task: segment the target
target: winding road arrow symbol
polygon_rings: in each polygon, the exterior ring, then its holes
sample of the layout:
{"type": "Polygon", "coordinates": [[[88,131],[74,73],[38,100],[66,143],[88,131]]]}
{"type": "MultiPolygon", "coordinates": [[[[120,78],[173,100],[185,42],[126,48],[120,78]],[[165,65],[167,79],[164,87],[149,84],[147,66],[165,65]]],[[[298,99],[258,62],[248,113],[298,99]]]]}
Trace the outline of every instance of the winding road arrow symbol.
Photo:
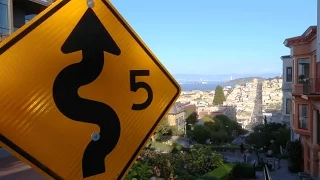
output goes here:
{"type": "Polygon", "coordinates": [[[56,77],[53,87],[53,95],[54,101],[57,107],[63,115],[75,121],[95,124],[100,127],[100,138],[97,140],[92,140],[87,146],[83,155],[82,164],[83,178],[89,177],[95,175],[105,172],[105,158],[116,146],[120,137],[120,121],[115,111],[109,105],[99,102],[82,98],[78,94],[78,90],[81,86],[86,85],[94,81],[100,74],[104,65],[104,51],[116,55],[120,55],[121,53],[120,49],[105,28],[91,8],[88,8],[61,48],[62,52],[66,54],[78,51],[82,51],[82,60],[78,63],[70,65],[63,69],[56,77]]]}

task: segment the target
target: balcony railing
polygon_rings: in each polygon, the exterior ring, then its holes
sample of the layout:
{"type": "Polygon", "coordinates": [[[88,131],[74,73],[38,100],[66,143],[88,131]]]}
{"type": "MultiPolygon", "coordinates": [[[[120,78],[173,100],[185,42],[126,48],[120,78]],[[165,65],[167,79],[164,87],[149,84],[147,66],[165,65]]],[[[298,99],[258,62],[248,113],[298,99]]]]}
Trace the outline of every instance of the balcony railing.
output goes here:
{"type": "Polygon", "coordinates": [[[264,168],[264,179],[267,180],[272,180],[269,170],[267,165],[265,165],[264,168]]]}
{"type": "Polygon", "coordinates": [[[320,95],[320,78],[307,78],[305,79],[298,80],[303,84],[303,94],[308,95],[320,95]]]}

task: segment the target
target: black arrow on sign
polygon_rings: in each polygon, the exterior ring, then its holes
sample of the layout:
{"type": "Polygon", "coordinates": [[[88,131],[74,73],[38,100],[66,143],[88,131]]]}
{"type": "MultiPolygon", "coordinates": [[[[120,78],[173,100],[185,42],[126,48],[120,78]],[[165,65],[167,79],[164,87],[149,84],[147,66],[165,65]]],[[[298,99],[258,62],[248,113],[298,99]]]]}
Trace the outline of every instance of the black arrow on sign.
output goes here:
{"type": "Polygon", "coordinates": [[[71,119],[76,121],[97,124],[100,128],[100,139],[96,141],[92,140],[87,146],[83,155],[82,164],[83,178],[89,177],[95,175],[105,172],[105,158],[115,147],[118,142],[120,135],[120,121],[115,111],[109,106],[103,103],[87,99],[81,98],[78,94],[78,89],[82,86],[93,82],[100,74],[104,65],[104,51],[116,55],[122,54],[119,48],[91,8],[88,8],[61,48],[62,52],[66,54],[82,50],[82,61],[78,63],[70,65],[63,69],[56,77],[53,87],[53,96],[55,104],[62,114],[71,119]]]}

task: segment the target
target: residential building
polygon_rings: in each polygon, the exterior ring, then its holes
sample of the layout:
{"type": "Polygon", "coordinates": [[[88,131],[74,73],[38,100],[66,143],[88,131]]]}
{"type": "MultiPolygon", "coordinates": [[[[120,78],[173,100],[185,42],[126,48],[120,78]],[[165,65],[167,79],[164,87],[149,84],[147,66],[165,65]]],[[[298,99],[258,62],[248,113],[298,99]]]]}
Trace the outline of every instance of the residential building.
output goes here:
{"type": "Polygon", "coordinates": [[[290,55],[293,60],[292,96],[292,118],[293,130],[300,135],[300,139],[303,149],[304,171],[311,174],[319,179],[320,177],[319,156],[320,144],[320,116],[319,112],[320,106],[320,83],[319,79],[320,73],[320,66],[316,56],[317,50],[317,26],[310,26],[302,35],[295,37],[289,38],[284,41],[284,45],[290,49],[290,55]]]}
{"type": "Polygon", "coordinates": [[[53,2],[53,0],[0,0],[0,41],[4,40],[7,37],[16,30],[22,26],[27,22],[29,21],[53,2]]]}
{"type": "Polygon", "coordinates": [[[186,114],[184,108],[184,104],[183,104],[180,102],[176,102],[173,106],[169,111],[168,114],[168,124],[171,126],[176,126],[179,132],[180,129],[181,130],[185,131],[186,125],[186,114]]]}
{"type": "Polygon", "coordinates": [[[291,56],[289,55],[285,55],[287,56],[282,56],[281,59],[283,63],[283,74],[282,79],[283,77],[282,86],[282,123],[287,124],[288,126],[291,130],[291,140],[294,140],[299,138],[299,135],[293,131],[292,112],[292,98],[291,94],[292,90],[293,72],[293,60],[291,56]]]}
{"type": "Polygon", "coordinates": [[[223,106],[218,106],[216,110],[210,112],[210,116],[213,117],[217,116],[218,115],[224,115],[231,119],[232,120],[236,121],[237,117],[236,116],[237,112],[236,114],[236,107],[232,105],[227,106],[227,105],[223,106]]]}

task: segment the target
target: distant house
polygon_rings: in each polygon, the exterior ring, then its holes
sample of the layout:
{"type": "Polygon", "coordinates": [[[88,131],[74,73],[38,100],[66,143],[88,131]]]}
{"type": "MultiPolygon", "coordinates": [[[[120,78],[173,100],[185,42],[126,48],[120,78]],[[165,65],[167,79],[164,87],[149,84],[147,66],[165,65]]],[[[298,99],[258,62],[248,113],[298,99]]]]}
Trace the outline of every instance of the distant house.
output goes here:
{"type": "Polygon", "coordinates": [[[227,106],[220,106],[217,110],[213,111],[210,112],[210,116],[213,117],[217,116],[218,115],[225,115],[231,119],[232,120],[236,121],[237,117],[236,119],[237,112],[236,114],[236,107],[234,106],[229,106],[225,105],[227,106]]]}
{"type": "Polygon", "coordinates": [[[178,130],[183,130],[184,132],[186,125],[186,116],[183,104],[179,102],[176,102],[173,106],[168,113],[168,122],[170,126],[176,126],[178,130]]]}

